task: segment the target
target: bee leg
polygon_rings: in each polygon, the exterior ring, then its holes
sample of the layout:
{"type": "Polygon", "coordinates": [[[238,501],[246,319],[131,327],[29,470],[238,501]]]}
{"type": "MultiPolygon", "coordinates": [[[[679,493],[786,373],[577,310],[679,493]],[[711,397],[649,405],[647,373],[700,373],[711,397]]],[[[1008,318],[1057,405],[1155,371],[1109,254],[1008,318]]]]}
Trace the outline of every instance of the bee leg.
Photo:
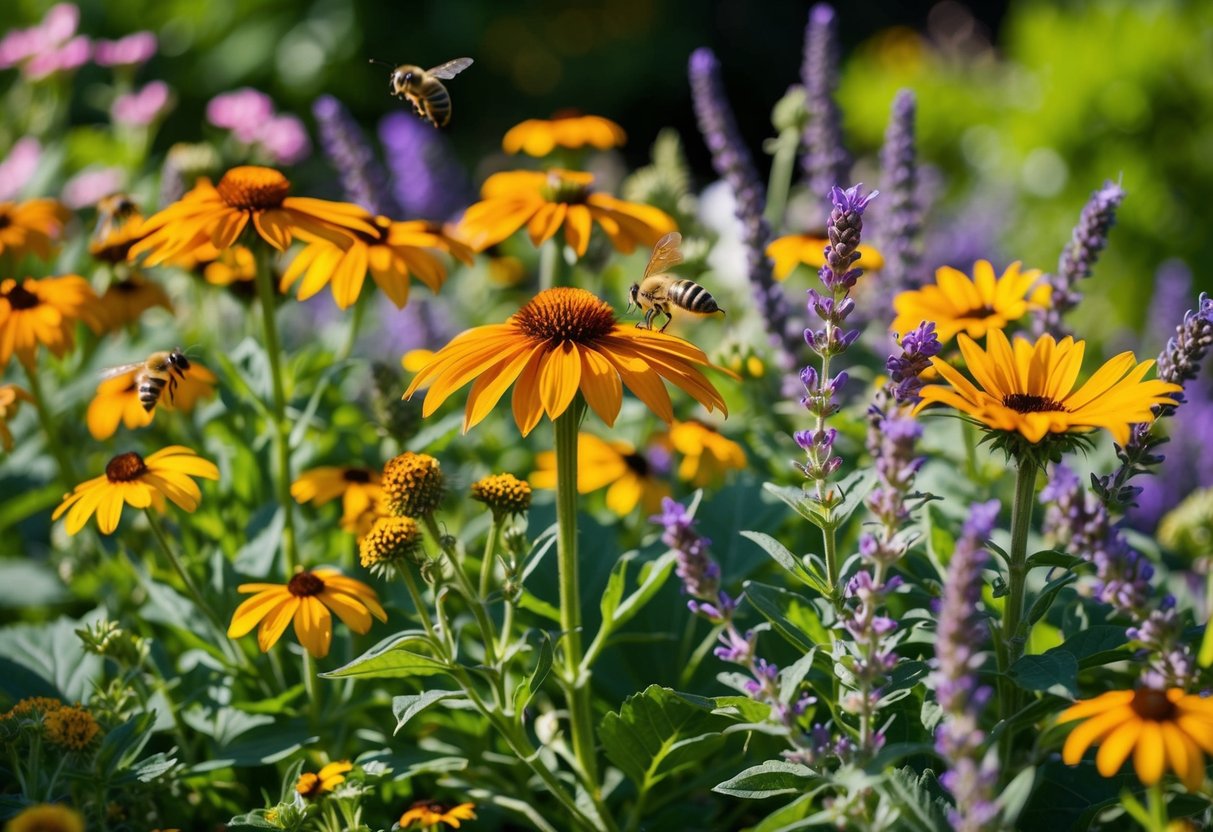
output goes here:
{"type": "Polygon", "coordinates": [[[665,313],[667,319],[665,323],[658,332],[664,333],[666,329],[672,321],[672,315],[667,311],[663,312],[665,313]]]}

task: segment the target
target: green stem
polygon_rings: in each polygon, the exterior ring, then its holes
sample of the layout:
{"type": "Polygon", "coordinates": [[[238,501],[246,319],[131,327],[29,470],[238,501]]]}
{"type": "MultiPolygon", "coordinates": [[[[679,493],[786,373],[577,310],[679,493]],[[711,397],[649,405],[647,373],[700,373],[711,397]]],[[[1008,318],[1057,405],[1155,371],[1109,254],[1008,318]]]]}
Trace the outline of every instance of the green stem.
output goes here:
{"type": "Polygon", "coordinates": [[[578,494],[577,489],[578,453],[578,431],[581,408],[576,403],[554,420],[556,466],[557,470],[557,543],[561,628],[563,636],[564,684],[568,698],[573,750],[592,796],[597,800],[600,796],[592,722],[590,687],[591,671],[582,664],[582,622],[578,572],[577,527],[578,494]]]}
{"type": "Polygon", "coordinates": [[[203,597],[200,590],[187,570],[172,548],[160,522],[153,509],[149,507],[143,511],[147,517],[149,525],[163,552],[185,587],[187,593],[196,606],[208,619],[218,632],[225,633],[225,629],[217,615],[203,597]]]}
{"type": "Polygon", "coordinates": [[[304,647],[302,654],[302,673],[305,691],[309,701],[309,713],[313,731],[321,727],[321,715],[322,711],[319,693],[315,682],[316,676],[315,660],[308,649],[304,647]]]}
{"type": "Polygon", "coordinates": [[[539,286],[541,290],[568,285],[570,273],[561,250],[563,243],[554,237],[543,244],[540,250],[539,275],[539,286]]]}
{"type": "Polygon", "coordinates": [[[370,296],[369,292],[368,295],[360,295],[354,304],[350,316],[346,339],[341,349],[336,356],[336,362],[345,361],[350,357],[356,345],[358,335],[365,316],[366,307],[369,302],[366,298],[370,296]]]}
{"type": "Polygon", "coordinates": [[[429,639],[439,648],[442,644],[436,633],[419,588],[408,564],[401,564],[398,570],[405,584],[412,601],[429,639]]]}
{"type": "Polygon", "coordinates": [[[465,598],[475,617],[480,630],[487,664],[491,665],[495,664],[495,632],[481,599],[471,584],[453,547],[445,542],[447,538],[440,531],[432,512],[425,512],[422,518],[428,532],[449,561],[458,589],[465,598]]]}
{"type": "Polygon", "coordinates": [[[1147,789],[1147,806],[1152,825],[1149,832],[1166,832],[1168,825],[1168,815],[1164,790],[1161,779],[1147,789]]]}
{"type": "Polygon", "coordinates": [[[782,226],[792,178],[801,131],[795,128],[785,128],[775,140],[776,149],[772,159],[768,188],[768,197],[764,214],[772,229],[780,229],[782,226]]]}
{"type": "Polygon", "coordinates": [[[29,381],[30,391],[41,427],[45,436],[47,447],[57,462],[63,484],[68,489],[74,487],[78,480],[72,459],[67,452],[68,445],[58,438],[53,417],[47,406],[36,361],[22,362],[29,381]]]}
{"type": "Polygon", "coordinates": [[[1026,641],[1026,635],[1020,636],[1019,631],[1024,610],[1027,569],[1027,546],[1033,509],[1036,474],[1036,463],[1026,459],[1021,461],[1017,471],[1016,488],[1012,512],[1012,525],[1008,572],[1008,592],[1003,619],[1002,638],[1008,649],[1008,658],[1012,664],[1022,655],[1026,641]]]}
{"type": "Polygon", "coordinates": [[[497,514],[493,512],[491,525],[487,538],[480,568],[479,583],[479,595],[481,599],[486,598],[489,592],[491,580],[495,565],[495,551],[500,531],[500,523],[497,514]]]}
{"type": "Polygon", "coordinates": [[[263,322],[265,345],[271,371],[274,443],[277,469],[275,487],[284,518],[282,537],[283,553],[286,574],[288,579],[294,574],[299,563],[293,521],[293,500],[290,495],[291,476],[289,438],[289,427],[286,416],[286,396],[283,374],[281,350],[275,316],[277,297],[268,255],[260,254],[258,258],[256,281],[263,322]]]}

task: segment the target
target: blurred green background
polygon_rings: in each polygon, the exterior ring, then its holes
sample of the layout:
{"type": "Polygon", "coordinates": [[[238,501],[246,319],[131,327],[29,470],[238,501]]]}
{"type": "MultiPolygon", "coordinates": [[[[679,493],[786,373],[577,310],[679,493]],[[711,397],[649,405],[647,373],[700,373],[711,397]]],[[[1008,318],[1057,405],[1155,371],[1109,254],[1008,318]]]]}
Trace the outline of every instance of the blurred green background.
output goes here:
{"type": "MultiPolygon", "coordinates": [[[[933,168],[930,224],[987,244],[990,259],[1051,269],[1086,198],[1108,178],[1120,180],[1128,193],[1116,231],[1074,324],[1098,321],[1100,334],[1142,324],[1156,269],[1166,258],[1179,257],[1193,269],[1196,289],[1213,287],[1205,264],[1213,260],[1213,117],[1213,3],[1172,0],[1102,0],[1060,3],[1023,1],[1010,3],[839,3],[838,9],[844,60],[839,96],[857,180],[879,185],[875,158],[895,90],[907,86],[918,92],[921,158],[933,168]],[[983,217],[989,229],[947,227],[983,217]]],[[[588,2],[455,0],[422,4],[331,0],[172,0],[119,3],[85,0],[79,29],[92,37],[111,37],[150,27],[160,37],[161,51],[139,74],[143,82],[160,77],[174,86],[179,102],[157,137],[154,150],[199,138],[205,101],[221,91],[250,84],[311,123],[310,104],[321,92],[338,96],[368,130],[400,103],[387,95],[387,69],[367,63],[369,58],[431,65],[465,54],[478,64],[450,84],[456,111],[448,136],[468,169],[498,150],[501,135],[516,122],[570,108],[612,117],[629,131],[626,162],[641,165],[659,128],[677,127],[702,183],[714,177],[695,128],[686,78],[686,57],[700,44],[716,48],[743,131],[765,169],[762,141],[771,135],[769,109],[798,78],[808,3],[674,0],[592,0],[588,2]]],[[[88,65],[77,74],[73,122],[104,121],[104,112],[88,107],[88,86],[106,77],[103,69],[88,65]]],[[[0,12],[3,29],[37,22],[51,4],[42,0],[9,0],[0,12]]]]}

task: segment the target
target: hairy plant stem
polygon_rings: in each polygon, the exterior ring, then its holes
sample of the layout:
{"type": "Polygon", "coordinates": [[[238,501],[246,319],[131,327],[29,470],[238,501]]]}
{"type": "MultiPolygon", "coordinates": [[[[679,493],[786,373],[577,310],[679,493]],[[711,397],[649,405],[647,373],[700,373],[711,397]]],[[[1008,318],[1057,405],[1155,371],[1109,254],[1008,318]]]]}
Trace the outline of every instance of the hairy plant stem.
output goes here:
{"type": "Polygon", "coordinates": [[[557,475],[557,545],[560,607],[564,669],[562,680],[567,694],[574,754],[581,769],[587,787],[596,801],[601,797],[593,733],[590,690],[591,670],[582,663],[582,622],[578,572],[577,520],[578,502],[577,485],[578,429],[583,407],[579,397],[566,411],[554,420],[555,448],[557,475]]]}
{"type": "Polygon", "coordinates": [[[313,731],[321,727],[321,717],[322,709],[318,690],[315,682],[316,674],[315,662],[309,650],[305,646],[302,652],[302,673],[305,690],[309,703],[309,714],[313,731]]]}
{"type": "Polygon", "coordinates": [[[263,322],[265,346],[270,368],[272,384],[272,421],[276,467],[275,488],[284,519],[282,535],[282,547],[286,576],[289,581],[299,564],[293,519],[293,500],[289,494],[292,480],[290,464],[289,429],[286,416],[286,397],[282,364],[282,357],[275,315],[277,299],[271,267],[271,257],[261,246],[257,256],[256,281],[263,322]]]}
{"type": "Polygon", "coordinates": [[[479,595],[482,600],[488,595],[492,576],[495,565],[495,552],[500,533],[501,523],[495,511],[492,516],[491,526],[486,539],[485,549],[482,558],[479,577],[479,595]]]}
{"type": "Polygon", "coordinates": [[[78,480],[72,458],[67,452],[67,445],[59,440],[53,418],[47,406],[36,360],[28,362],[22,361],[29,383],[31,394],[40,425],[44,433],[48,449],[56,460],[63,486],[69,489],[74,487],[78,480]]]}
{"type": "Polygon", "coordinates": [[[425,605],[423,597],[408,564],[401,564],[397,570],[401,576],[428,637],[436,646],[441,643],[425,605]]]}
{"type": "MultiPolygon", "coordinates": [[[[1019,690],[1007,675],[1010,668],[1023,654],[1027,637],[1018,635],[1024,613],[1025,591],[1027,572],[1027,546],[1033,509],[1037,467],[1034,461],[1026,458],[1019,461],[1012,513],[1011,541],[1008,566],[1008,592],[1005,598],[1001,630],[996,645],[996,656],[999,662],[1001,719],[1006,720],[1018,712],[1020,705],[1019,690]]],[[[1004,764],[1009,763],[1014,732],[1006,727],[1000,740],[1004,764]]]]}
{"type": "Polygon", "coordinates": [[[427,531],[446,557],[450,565],[459,592],[463,595],[477,622],[485,652],[485,660],[487,664],[494,665],[496,661],[495,652],[495,631],[481,598],[472,585],[456,553],[440,530],[432,512],[424,512],[422,519],[427,531]]]}

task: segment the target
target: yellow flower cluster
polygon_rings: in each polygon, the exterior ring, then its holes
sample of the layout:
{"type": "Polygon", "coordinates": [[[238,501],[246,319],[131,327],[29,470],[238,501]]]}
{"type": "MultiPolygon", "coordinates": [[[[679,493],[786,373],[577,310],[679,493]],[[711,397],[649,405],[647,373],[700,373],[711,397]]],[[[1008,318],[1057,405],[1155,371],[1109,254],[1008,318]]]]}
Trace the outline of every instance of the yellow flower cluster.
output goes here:
{"type": "Polygon", "coordinates": [[[389,461],[385,466],[382,478],[382,488],[386,505],[390,512],[397,516],[420,517],[435,510],[440,504],[445,492],[445,484],[439,461],[432,456],[422,453],[406,452],[389,461]]]}
{"type": "Polygon", "coordinates": [[[421,536],[417,523],[413,518],[405,516],[385,516],[377,518],[370,531],[359,540],[360,563],[365,568],[371,568],[410,558],[416,553],[420,544],[421,536]]]}
{"type": "Polygon", "coordinates": [[[530,509],[532,494],[531,485],[518,479],[510,473],[503,473],[484,477],[471,485],[471,497],[486,504],[496,516],[515,515],[524,513],[530,509]]]}

